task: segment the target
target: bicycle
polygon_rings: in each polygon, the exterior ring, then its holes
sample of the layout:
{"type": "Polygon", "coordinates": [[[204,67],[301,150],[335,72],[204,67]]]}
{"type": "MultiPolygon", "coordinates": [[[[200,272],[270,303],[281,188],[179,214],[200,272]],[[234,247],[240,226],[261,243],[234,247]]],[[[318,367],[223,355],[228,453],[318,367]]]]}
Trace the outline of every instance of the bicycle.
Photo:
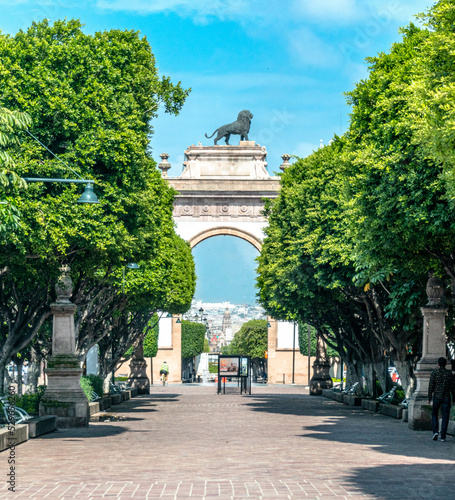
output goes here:
{"type": "Polygon", "coordinates": [[[161,376],[161,378],[163,386],[167,385],[166,384],[166,375],[167,377],[166,373],[162,373],[161,376]]]}

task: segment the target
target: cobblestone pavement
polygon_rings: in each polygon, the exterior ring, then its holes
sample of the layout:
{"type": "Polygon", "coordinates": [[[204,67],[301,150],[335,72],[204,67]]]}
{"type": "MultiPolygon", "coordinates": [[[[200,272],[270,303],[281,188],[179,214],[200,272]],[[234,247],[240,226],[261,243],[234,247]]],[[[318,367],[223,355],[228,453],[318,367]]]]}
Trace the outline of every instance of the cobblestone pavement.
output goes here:
{"type": "Polygon", "coordinates": [[[56,432],[20,445],[16,449],[17,461],[16,494],[6,490],[7,452],[0,454],[1,477],[0,498],[40,499],[96,499],[101,498],[130,499],[287,499],[406,499],[455,498],[455,440],[450,437],[446,443],[431,441],[431,432],[412,432],[400,421],[319,397],[309,396],[304,388],[296,386],[254,386],[252,396],[234,394],[216,395],[214,386],[177,385],[151,388],[152,394],[135,398],[115,407],[116,414],[126,416],[126,421],[91,423],[89,429],[75,429],[56,432]]]}

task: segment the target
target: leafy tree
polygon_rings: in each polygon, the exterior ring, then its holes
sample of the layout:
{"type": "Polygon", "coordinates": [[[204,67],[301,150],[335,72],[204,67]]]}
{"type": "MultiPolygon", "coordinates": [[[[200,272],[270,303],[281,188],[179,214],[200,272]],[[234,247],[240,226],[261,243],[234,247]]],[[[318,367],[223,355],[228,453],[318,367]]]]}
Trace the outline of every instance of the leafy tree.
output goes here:
{"type": "Polygon", "coordinates": [[[20,140],[19,133],[30,125],[31,121],[27,114],[0,107],[0,235],[2,235],[8,230],[12,230],[18,228],[19,214],[12,198],[7,196],[10,187],[14,185],[25,187],[26,183],[14,172],[14,162],[7,149],[19,146],[20,140]]]}
{"type": "Polygon", "coordinates": [[[205,328],[205,324],[193,322],[187,320],[183,320],[181,326],[181,352],[182,358],[193,358],[201,354],[204,350],[205,328]]]}
{"type": "Polygon", "coordinates": [[[0,34],[0,106],[29,113],[32,121],[31,133],[70,167],[73,173],[30,137],[23,141],[20,154],[9,150],[19,176],[64,177],[77,175],[96,180],[96,191],[100,199],[100,205],[80,206],[74,203],[78,197],[77,187],[70,185],[32,183],[25,192],[12,187],[12,194],[21,213],[20,228],[9,233],[0,251],[2,265],[0,306],[4,320],[1,324],[2,348],[0,355],[0,369],[35,337],[50,313],[49,304],[55,299],[54,288],[62,264],[70,264],[74,286],[73,300],[78,306],[76,322],[81,358],[95,342],[115,334],[123,341],[121,356],[134,341],[127,331],[130,327],[139,337],[156,309],[187,308],[194,285],[194,267],[189,249],[175,236],[172,217],[173,192],[157,170],[148,148],[149,135],[153,132],[151,123],[161,102],[167,112],[178,114],[189,91],[171,83],[168,77],[159,78],[150,46],[137,32],[112,30],[85,36],[78,20],[33,23],[30,29],[13,37],[0,34]],[[123,269],[127,262],[138,262],[143,270],[135,280],[129,276],[124,295],[122,291],[123,269]],[[189,271],[176,277],[171,273],[183,266],[184,261],[189,271]],[[166,244],[171,244],[172,255],[166,255],[166,244]]]}
{"type": "MultiPolygon", "coordinates": [[[[141,340],[143,343],[143,353],[144,357],[155,357],[157,353],[158,349],[159,323],[159,318],[157,313],[155,313],[148,323],[145,329],[145,335],[141,340]]],[[[120,362],[122,363],[126,361],[133,355],[134,351],[134,347],[132,345],[124,354],[124,359],[120,362]]]]}
{"type": "Polygon", "coordinates": [[[413,79],[410,85],[411,93],[410,105],[412,112],[412,120],[409,124],[415,137],[414,142],[422,147],[429,159],[442,166],[441,180],[445,181],[448,194],[448,200],[452,206],[455,194],[455,76],[455,64],[453,57],[455,46],[454,34],[455,4],[454,0],[440,0],[427,12],[419,16],[428,29],[427,35],[419,48],[418,57],[414,58],[413,79]]]}
{"type": "MultiPolygon", "coordinates": [[[[308,356],[308,329],[307,325],[299,325],[299,350],[302,355],[308,356]]],[[[315,329],[310,329],[310,356],[317,356],[317,334],[315,329]]],[[[339,356],[338,352],[337,352],[332,349],[330,355],[339,356]]]]}
{"type": "Polygon", "coordinates": [[[267,320],[250,320],[242,325],[241,329],[235,334],[233,340],[229,345],[226,354],[238,354],[247,355],[254,359],[256,358],[261,359],[265,357],[265,353],[267,349],[267,320]]]}
{"type": "Polygon", "coordinates": [[[157,355],[158,348],[159,326],[159,319],[156,313],[150,322],[149,321],[150,328],[143,340],[144,356],[152,358],[157,355]]]}
{"type": "MultiPolygon", "coordinates": [[[[409,320],[415,313],[415,305],[402,314],[401,324],[392,325],[383,308],[388,304],[390,291],[381,286],[370,285],[368,289],[358,282],[355,259],[356,254],[352,228],[355,224],[350,185],[353,167],[349,152],[350,142],[345,138],[336,138],[331,145],[316,152],[305,159],[300,159],[282,175],[280,196],[267,209],[269,224],[265,231],[266,235],[258,266],[258,282],[260,301],[269,314],[280,319],[296,320],[311,324],[329,348],[336,350],[353,371],[351,378],[360,378],[362,371],[370,373],[373,368],[385,388],[386,375],[382,361],[384,350],[394,350],[396,359],[406,358],[407,344],[416,336],[415,328],[404,329],[404,325],[414,324],[409,320]]],[[[397,282],[392,286],[401,289],[403,282],[397,282]]],[[[371,392],[372,382],[369,378],[368,385],[371,392]]],[[[405,384],[411,380],[403,376],[405,384]]]]}

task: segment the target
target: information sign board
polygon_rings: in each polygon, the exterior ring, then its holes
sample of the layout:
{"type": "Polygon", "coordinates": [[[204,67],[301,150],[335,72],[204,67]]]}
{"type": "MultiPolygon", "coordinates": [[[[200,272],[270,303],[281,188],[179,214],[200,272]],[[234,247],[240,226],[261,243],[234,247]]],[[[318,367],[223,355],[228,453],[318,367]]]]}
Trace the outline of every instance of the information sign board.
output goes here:
{"type": "Polygon", "coordinates": [[[239,376],[239,367],[240,363],[238,357],[228,357],[220,356],[219,361],[219,368],[220,376],[224,376],[235,377],[239,376]]]}

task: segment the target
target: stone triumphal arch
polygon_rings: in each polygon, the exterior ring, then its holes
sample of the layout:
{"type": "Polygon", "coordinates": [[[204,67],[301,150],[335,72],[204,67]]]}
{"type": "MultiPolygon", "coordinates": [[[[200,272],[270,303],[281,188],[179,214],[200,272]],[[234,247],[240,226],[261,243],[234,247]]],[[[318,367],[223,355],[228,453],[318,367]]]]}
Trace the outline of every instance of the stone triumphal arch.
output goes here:
{"type": "MultiPolygon", "coordinates": [[[[178,193],[174,205],[174,217],[177,227],[177,232],[193,247],[205,239],[217,235],[229,235],[238,237],[247,241],[260,251],[264,228],[266,221],[262,213],[265,198],[275,198],[279,190],[279,178],[269,174],[267,170],[267,152],[265,147],[258,145],[253,141],[241,141],[239,145],[191,146],[185,151],[184,170],[179,178],[169,178],[169,183],[178,193]]],[[[163,172],[163,176],[167,177],[167,155],[163,155],[163,162],[159,165],[163,172]]]]}
{"type": "MultiPolygon", "coordinates": [[[[159,165],[163,176],[178,193],[175,199],[173,216],[176,223],[177,233],[191,244],[192,248],[206,239],[219,235],[228,235],[244,239],[260,251],[264,235],[263,230],[267,223],[266,219],[262,213],[266,199],[272,199],[277,197],[280,187],[279,177],[270,175],[267,169],[267,152],[265,147],[257,144],[253,141],[240,141],[239,145],[193,146],[186,148],[182,174],[178,177],[169,178],[167,172],[171,166],[166,153],[161,155],[162,161],[159,165]]],[[[273,383],[291,383],[293,373],[296,383],[307,383],[308,375],[308,360],[299,353],[297,344],[294,340],[295,332],[293,324],[275,321],[270,317],[268,333],[268,380],[273,383]]],[[[164,318],[160,323],[159,351],[154,365],[159,367],[161,357],[171,362],[177,375],[180,364],[180,325],[175,318],[164,318]]],[[[283,155],[283,163],[280,167],[283,171],[289,164],[289,155],[283,155]]]]}

